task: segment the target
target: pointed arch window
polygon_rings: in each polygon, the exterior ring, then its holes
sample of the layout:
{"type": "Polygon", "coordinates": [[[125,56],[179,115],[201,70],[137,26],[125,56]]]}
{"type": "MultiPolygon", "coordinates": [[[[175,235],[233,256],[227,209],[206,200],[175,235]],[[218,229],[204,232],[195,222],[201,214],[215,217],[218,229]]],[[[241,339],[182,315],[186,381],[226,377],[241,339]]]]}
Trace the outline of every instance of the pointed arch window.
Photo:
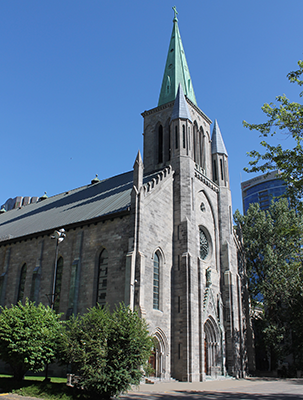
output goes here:
{"type": "Polygon", "coordinates": [[[22,303],[24,295],[25,281],[26,277],[27,267],[26,262],[22,267],[21,269],[19,283],[18,291],[17,302],[21,301],[22,303]]]}
{"type": "Polygon", "coordinates": [[[200,257],[203,261],[204,260],[207,258],[210,249],[209,242],[203,229],[200,227],[199,231],[200,241],[200,257]]]}
{"type": "Polygon", "coordinates": [[[159,310],[159,299],[160,291],[159,293],[160,285],[160,261],[159,256],[156,251],[155,255],[154,253],[153,272],[153,309],[155,309],[159,310]]]}
{"type": "Polygon", "coordinates": [[[57,314],[59,311],[60,302],[61,292],[62,283],[63,267],[64,261],[63,263],[63,258],[64,257],[60,256],[57,262],[57,269],[55,285],[54,294],[55,294],[54,309],[57,314]]]}
{"type": "Polygon", "coordinates": [[[99,258],[98,269],[97,291],[97,296],[96,303],[97,303],[103,307],[104,307],[106,303],[107,287],[108,264],[108,251],[105,249],[103,249],[100,254],[99,258]]]}
{"type": "Polygon", "coordinates": [[[186,140],[185,129],[185,125],[181,126],[183,127],[183,148],[186,148],[186,140]]]}
{"type": "Polygon", "coordinates": [[[178,149],[178,128],[179,127],[175,126],[175,148],[178,149]]]}
{"type": "Polygon", "coordinates": [[[193,127],[193,149],[194,157],[194,161],[197,162],[197,128],[196,121],[193,127]]]}

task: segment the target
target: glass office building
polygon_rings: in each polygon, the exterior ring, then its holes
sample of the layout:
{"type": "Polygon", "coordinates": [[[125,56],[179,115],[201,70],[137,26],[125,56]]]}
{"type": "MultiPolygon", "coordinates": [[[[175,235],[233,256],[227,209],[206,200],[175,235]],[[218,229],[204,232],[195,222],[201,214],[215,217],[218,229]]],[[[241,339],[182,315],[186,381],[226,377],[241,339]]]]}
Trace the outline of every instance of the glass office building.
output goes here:
{"type": "Polygon", "coordinates": [[[249,207],[250,203],[259,203],[261,209],[264,210],[268,209],[271,202],[271,200],[284,194],[286,190],[286,186],[284,181],[278,178],[278,171],[273,171],[273,172],[256,177],[241,183],[242,196],[243,204],[243,211],[245,215],[249,207]]]}

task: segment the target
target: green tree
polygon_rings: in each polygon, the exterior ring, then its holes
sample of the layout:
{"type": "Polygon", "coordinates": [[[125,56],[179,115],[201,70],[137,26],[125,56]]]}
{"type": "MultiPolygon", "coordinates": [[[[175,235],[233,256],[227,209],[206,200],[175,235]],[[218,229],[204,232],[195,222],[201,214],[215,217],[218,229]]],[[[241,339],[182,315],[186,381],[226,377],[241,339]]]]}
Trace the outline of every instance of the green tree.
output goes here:
{"type": "Polygon", "coordinates": [[[62,338],[61,361],[70,364],[74,373],[79,376],[78,386],[83,387],[88,391],[107,398],[126,391],[133,384],[138,384],[143,374],[142,366],[145,366],[149,358],[153,344],[153,340],[149,335],[146,323],[143,319],[139,318],[138,314],[121,304],[111,313],[107,307],[103,308],[97,306],[89,310],[89,312],[81,317],[72,317],[67,323],[67,329],[65,334],[62,338]]]}
{"type": "Polygon", "coordinates": [[[257,203],[251,204],[246,215],[242,216],[237,209],[234,217],[236,223],[242,231],[249,283],[249,290],[252,301],[254,316],[258,320],[255,325],[261,330],[256,334],[262,341],[273,361],[282,360],[286,353],[293,353],[297,367],[302,368],[303,324],[303,280],[302,269],[303,221],[301,214],[290,208],[287,199],[282,199],[272,203],[268,211],[262,211],[257,203]]]}
{"type": "Polygon", "coordinates": [[[61,327],[60,315],[58,315],[48,307],[39,304],[38,306],[26,299],[24,306],[20,301],[16,306],[0,308],[0,358],[5,362],[10,365],[13,371],[15,379],[22,380],[26,372],[30,370],[36,372],[44,370],[45,366],[55,360],[58,338],[62,328],[61,327]]]}
{"type": "MultiPolygon", "coordinates": [[[[303,151],[302,147],[303,133],[303,105],[297,102],[292,102],[284,95],[276,96],[277,104],[271,103],[265,103],[262,108],[267,118],[266,122],[259,124],[249,124],[244,120],[243,125],[251,130],[258,130],[262,139],[260,143],[265,149],[264,155],[254,150],[247,154],[253,159],[249,163],[250,167],[245,169],[247,172],[270,171],[278,169],[280,172],[280,176],[287,184],[288,191],[287,196],[292,201],[292,205],[302,208],[301,200],[303,193],[303,151]],[[274,136],[277,132],[292,137],[294,145],[292,149],[283,149],[281,145],[272,145],[267,138],[274,136]]],[[[303,80],[300,79],[303,72],[303,61],[298,62],[299,69],[291,72],[286,76],[291,83],[296,83],[300,86],[303,86],[303,80]]],[[[301,92],[299,97],[303,97],[303,92],[301,92]]]]}

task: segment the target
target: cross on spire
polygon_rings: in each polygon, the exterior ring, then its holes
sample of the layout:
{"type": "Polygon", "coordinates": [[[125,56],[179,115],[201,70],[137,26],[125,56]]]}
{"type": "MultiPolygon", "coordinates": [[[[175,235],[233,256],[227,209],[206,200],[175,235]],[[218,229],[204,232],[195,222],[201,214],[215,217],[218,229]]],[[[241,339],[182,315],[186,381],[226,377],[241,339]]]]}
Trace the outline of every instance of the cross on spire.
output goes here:
{"type": "Polygon", "coordinates": [[[177,11],[176,6],[173,6],[172,8],[174,11],[174,20],[172,21],[178,21],[177,16],[178,12],[177,11]]]}

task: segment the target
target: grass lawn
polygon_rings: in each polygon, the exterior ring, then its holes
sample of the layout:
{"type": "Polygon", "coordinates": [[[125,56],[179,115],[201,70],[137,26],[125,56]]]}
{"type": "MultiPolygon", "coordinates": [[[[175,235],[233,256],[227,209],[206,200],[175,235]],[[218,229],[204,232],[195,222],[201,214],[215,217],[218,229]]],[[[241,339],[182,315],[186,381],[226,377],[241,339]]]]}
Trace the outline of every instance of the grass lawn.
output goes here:
{"type": "Polygon", "coordinates": [[[87,400],[92,398],[77,389],[66,386],[66,378],[60,378],[52,377],[50,383],[43,382],[44,377],[26,376],[23,381],[19,382],[15,381],[10,375],[0,375],[0,393],[15,393],[23,396],[34,397],[53,400],[57,399],[64,400],[87,400]]]}

